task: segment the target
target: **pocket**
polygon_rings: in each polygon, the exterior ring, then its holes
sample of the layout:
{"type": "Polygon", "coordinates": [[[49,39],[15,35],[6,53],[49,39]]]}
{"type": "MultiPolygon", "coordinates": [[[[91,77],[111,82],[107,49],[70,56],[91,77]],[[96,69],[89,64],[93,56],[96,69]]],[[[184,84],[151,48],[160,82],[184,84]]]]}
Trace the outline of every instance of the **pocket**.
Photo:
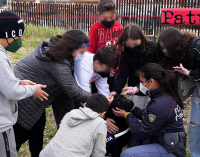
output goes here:
{"type": "Polygon", "coordinates": [[[165,149],[166,149],[168,153],[174,153],[180,150],[181,149],[185,149],[186,145],[186,133],[184,132],[179,132],[175,133],[165,133],[164,136],[164,143],[165,149]]]}
{"type": "Polygon", "coordinates": [[[13,118],[14,123],[16,123],[18,116],[18,106],[15,102],[15,111],[12,115],[12,120],[13,118]]]}
{"type": "Polygon", "coordinates": [[[169,153],[177,152],[178,150],[178,146],[179,138],[178,133],[166,133],[164,136],[164,144],[167,151],[169,153]]]}

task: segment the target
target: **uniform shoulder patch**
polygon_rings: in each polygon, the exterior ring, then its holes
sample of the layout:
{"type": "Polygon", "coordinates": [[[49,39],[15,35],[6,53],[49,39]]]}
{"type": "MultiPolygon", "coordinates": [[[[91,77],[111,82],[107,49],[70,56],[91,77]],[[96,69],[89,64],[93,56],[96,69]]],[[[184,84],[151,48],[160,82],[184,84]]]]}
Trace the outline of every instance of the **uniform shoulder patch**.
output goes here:
{"type": "Polygon", "coordinates": [[[155,115],[151,114],[149,114],[149,120],[151,123],[155,121],[156,117],[155,115]]]}

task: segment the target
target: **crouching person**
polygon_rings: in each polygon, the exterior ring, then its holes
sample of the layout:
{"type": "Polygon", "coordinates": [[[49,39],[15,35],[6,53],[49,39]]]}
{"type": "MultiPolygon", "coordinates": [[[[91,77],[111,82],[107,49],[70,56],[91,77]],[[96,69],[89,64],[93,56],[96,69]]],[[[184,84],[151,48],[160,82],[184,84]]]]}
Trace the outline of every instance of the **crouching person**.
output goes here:
{"type": "Polygon", "coordinates": [[[40,157],[104,157],[106,152],[106,142],[107,126],[106,122],[103,118],[109,106],[108,99],[104,96],[100,94],[94,94],[89,98],[84,106],[84,108],[80,107],[79,109],[75,109],[65,115],[61,122],[60,127],[54,138],[50,142],[40,153],[40,157]]]}
{"type": "Polygon", "coordinates": [[[151,156],[156,157],[174,157],[176,156],[181,157],[185,157],[186,153],[186,136],[184,131],[183,120],[183,103],[179,94],[178,93],[178,88],[174,72],[169,70],[165,70],[159,65],[154,63],[150,63],[142,67],[140,71],[140,76],[141,86],[143,86],[143,89],[146,89],[146,93],[151,97],[151,101],[148,103],[147,107],[143,110],[137,107],[133,108],[132,112],[126,112],[123,110],[113,110],[114,114],[119,117],[123,117],[126,119],[127,123],[133,132],[138,138],[142,140],[151,139],[149,144],[130,148],[121,153],[121,157],[147,157],[151,156]],[[139,122],[137,118],[143,121],[139,122]]]}

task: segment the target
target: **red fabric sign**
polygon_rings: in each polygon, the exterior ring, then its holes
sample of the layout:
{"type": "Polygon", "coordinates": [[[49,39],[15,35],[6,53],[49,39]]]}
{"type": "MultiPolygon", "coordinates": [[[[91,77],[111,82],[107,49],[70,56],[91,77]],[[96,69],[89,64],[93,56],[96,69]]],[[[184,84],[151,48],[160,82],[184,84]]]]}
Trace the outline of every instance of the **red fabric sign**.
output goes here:
{"type": "Polygon", "coordinates": [[[200,8],[162,8],[161,11],[161,25],[164,26],[200,26],[200,8]]]}

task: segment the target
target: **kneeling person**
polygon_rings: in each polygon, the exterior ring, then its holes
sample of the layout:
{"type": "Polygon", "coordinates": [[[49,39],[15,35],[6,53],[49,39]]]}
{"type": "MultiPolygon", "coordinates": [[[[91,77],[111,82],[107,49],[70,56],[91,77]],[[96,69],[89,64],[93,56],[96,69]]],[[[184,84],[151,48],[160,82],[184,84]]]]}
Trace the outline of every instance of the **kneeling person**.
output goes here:
{"type": "Polygon", "coordinates": [[[65,115],[65,116],[61,122],[60,127],[54,138],[50,142],[42,151],[40,154],[40,157],[96,157],[101,157],[105,156],[106,150],[106,141],[107,127],[106,122],[103,118],[106,112],[109,107],[109,103],[106,97],[100,94],[93,94],[87,101],[83,108],[75,109],[65,115]]]}
{"type": "Polygon", "coordinates": [[[109,87],[107,82],[107,78],[110,74],[110,72],[117,68],[118,62],[118,55],[113,48],[109,47],[103,46],[96,52],[96,54],[89,53],[85,53],[83,58],[81,62],[75,63],[74,70],[74,74],[77,84],[83,89],[89,92],[90,92],[90,84],[91,82],[95,82],[97,89],[99,94],[104,94],[102,95],[107,96],[110,94],[109,87]]]}

